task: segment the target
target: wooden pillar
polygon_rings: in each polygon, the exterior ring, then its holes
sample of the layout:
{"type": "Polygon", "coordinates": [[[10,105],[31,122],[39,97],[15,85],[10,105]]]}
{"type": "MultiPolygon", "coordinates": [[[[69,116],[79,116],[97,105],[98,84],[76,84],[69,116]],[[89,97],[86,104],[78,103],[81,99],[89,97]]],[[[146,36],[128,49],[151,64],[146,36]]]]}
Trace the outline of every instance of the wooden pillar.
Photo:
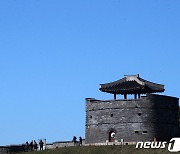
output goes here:
{"type": "Polygon", "coordinates": [[[124,99],[127,99],[127,94],[124,94],[124,99]]]}
{"type": "Polygon", "coordinates": [[[138,97],[139,98],[141,98],[141,94],[139,92],[138,97]]]}
{"type": "Polygon", "coordinates": [[[134,94],[134,99],[137,99],[137,94],[134,94]]]}
{"type": "Polygon", "coordinates": [[[114,100],[116,100],[116,94],[114,94],[114,100]]]}

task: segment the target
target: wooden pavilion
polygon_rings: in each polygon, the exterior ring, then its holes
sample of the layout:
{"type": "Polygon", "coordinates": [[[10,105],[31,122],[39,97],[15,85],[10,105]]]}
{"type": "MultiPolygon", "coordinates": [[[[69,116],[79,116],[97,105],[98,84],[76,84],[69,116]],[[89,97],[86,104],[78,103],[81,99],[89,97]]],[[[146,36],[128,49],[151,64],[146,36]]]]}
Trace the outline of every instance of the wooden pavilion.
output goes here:
{"type": "Polygon", "coordinates": [[[165,91],[164,86],[164,85],[151,82],[143,79],[139,77],[139,73],[138,75],[123,75],[125,76],[121,79],[113,82],[102,84],[100,84],[100,88],[99,89],[100,91],[109,93],[114,94],[114,100],[116,100],[116,95],[119,94],[124,95],[124,99],[127,99],[127,95],[129,94],[133,94],[134,95],[134,99],[140,98],[142,93],[143,94],[152,93],[163,92],[165,91]]]}

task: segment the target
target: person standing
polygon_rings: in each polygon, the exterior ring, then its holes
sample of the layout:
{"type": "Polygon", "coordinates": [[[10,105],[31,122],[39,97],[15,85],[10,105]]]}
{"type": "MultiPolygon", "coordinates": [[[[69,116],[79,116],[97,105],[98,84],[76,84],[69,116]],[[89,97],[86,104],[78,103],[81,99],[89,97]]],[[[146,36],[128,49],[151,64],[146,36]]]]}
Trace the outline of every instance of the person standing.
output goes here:
{"type": "Polygon", "coordinates": [[[41,139],[39,143],[40,147],[40,150],[43,150],[43,144],[44,144],[42,140],[41,139]]]}
{"type": "Polygon", "coordinates": [[[28,140],[25,145],[25,150],[27,153],[29,149],[29,145],[28,140]]]}
{"type": "Polygon", "coordinates": [[[37,151],[38,147],[36,141],[34,139],[34,150],[37,151]]]}
{"type": "Polygon", "coordinates": [[[33,148],[33,141],[31,141],[29,145],[29,148],[32,152],[33,148]]]}
{"type": "Polygon", "coordinates": [[[79,144],[81,147],[82,143],[82,137],[80,135],[79,140],[79,144]]]}
{"type": "Polygon", "coordinates": [[[76,145],[77,140],[76,136],[74,136],[72,141],[74,142],[74,145],[76,145]]]}

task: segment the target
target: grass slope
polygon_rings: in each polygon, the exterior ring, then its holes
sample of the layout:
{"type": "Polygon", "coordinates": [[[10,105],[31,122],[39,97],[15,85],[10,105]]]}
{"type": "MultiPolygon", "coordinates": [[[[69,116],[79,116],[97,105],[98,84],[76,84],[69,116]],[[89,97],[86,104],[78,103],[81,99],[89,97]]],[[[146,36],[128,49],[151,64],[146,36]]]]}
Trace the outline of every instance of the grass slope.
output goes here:
{"type": "Polygon", "coordinates": [[[51,150],[42,151],[34,152],[29,152],[26,154],[122,154],[120,153],[125,154],[173,154],[167,150],[167,146],[165,149],[137,149],[136,150],[135,145],[126,145],[124,146],[98,146],[76,147],[67,147],[51,150]]]}

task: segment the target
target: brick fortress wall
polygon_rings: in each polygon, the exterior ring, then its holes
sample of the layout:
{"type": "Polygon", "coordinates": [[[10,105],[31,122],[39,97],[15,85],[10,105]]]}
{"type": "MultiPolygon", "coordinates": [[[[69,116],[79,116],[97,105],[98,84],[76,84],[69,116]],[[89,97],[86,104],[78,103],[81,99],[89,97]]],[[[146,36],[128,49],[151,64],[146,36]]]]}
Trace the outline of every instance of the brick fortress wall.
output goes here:
{"type": "Polygon", "coordinates": [[[112,129],[116,133],[114,139],[120,142],[122,138],[124,142],[150,141],[153,141],[155,137],[157,141],[162,141],[167,140],[168,142],[171,138],[179,135],[178,110],[178,104],[179,100],[178,98],[160,95],[151,94],[147,94],[147,96],[143,96],[139,99],[121,100],[109,100],[107,101],[97,100],[90,98],[86,98],[86,132],[85,141],[87,144],[94,143],[101,143],[106,142],[109,138],[109,133],[112,129]]]}

